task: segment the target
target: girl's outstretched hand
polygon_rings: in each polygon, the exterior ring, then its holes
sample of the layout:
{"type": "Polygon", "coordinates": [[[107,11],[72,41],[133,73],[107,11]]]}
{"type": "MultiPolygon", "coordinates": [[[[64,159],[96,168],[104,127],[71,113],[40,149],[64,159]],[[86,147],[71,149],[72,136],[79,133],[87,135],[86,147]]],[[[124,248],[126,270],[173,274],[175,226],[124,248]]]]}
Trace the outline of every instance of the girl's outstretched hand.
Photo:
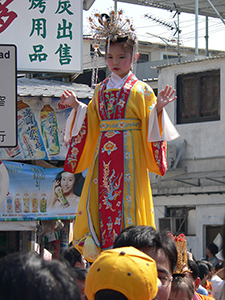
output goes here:
{"type": "Polygon", "coordinates": [[[60,103],[63,105],[68,105],[72,107],[77,111],[77,110],[79,103],[79,102],[75,93],[74,92],[65,90],[61,97],[61,99],[60,103]]]}
{"type": "Polygon", "coordinates": [[[174,96],[175,90],[174,88],[172,91],[172,87],[167,85],[164,90],[162,90],[159,94],[157,98],[157,102],[156,106],[158,114],[162,111],[163,107],[164,107],[169,103],[173,101],[178,97],[176,96],[174,96]]]}

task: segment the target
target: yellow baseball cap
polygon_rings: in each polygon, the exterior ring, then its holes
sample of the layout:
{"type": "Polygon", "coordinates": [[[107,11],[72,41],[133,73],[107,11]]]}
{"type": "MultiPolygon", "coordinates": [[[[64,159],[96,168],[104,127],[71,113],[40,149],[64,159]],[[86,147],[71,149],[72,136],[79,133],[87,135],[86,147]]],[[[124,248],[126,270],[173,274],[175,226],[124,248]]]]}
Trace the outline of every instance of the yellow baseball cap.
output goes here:
{"type": "Polygon", "coordinates": [[[157,270],[155,262],[152,258],[134,247],[123,247],[104,251],[103,251],[91,266],[87,275],[85,285],[85,293],[88,299],[89,300],[94,300],[96,293],[101,290],[106,289],[114,290],[120,292],[130,300],[151,300],[157,295],[158,288],[161,284],[160,280],[157,277],[157,270]]]}

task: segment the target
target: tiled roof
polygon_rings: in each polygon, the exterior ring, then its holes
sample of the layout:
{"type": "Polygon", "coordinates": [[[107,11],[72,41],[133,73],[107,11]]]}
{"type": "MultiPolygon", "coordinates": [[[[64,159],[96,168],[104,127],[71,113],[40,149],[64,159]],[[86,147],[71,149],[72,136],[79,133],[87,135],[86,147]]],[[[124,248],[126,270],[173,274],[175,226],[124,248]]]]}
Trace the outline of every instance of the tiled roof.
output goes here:
{"type": "Polygon", "coordinates": [[[167,64],[161,64],[163,65],[157,64],[159,65],[154,66],[154,68],[160,69],[173,66],[178,65],[182,65],[191,63],[195,62],[194,63],[205,61],[207,61],[219,59],[224,59],[225,57],[225,55],[218,55],[220,56],[215,56],[200,58],[193,59],[189,60],[185,60],[180,62],[176,62],[167,64]]]}
{"type": "Polygon", "coordinates": [[[78,98],[89,99],[91,99],[93,94],[93,90],[87,85],[83,84],[69,83],[59,82],[61,81],[47,80],[34,79],[24,78],[18,78],[17,81],[17,95],[20,96],[24,96],[47,97],[60,97],[62,94],[64,90],[70,90],[75,92],[78,98]]]}

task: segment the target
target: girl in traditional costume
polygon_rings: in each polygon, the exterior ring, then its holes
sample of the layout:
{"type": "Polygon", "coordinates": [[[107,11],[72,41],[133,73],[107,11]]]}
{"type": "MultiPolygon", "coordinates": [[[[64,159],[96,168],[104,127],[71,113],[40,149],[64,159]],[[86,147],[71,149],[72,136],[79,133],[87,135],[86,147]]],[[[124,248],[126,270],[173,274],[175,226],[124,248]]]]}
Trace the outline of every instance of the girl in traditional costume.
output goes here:
{"type": "MultiPolygon", "coordinates": [[[[78,101],[76,95],[70,91],[65,91],[61,98],[62,103],[74,107],[67,120],[65,140],[71,140],[64,168],[67,172],[78,173],[88,168],[87,174],[76,216],[74,231],[74,245],[88,261],[93,261],[101,251],[112,247],[114,240],[123,228],[133,225],[149,225],[155,227],[153,204],[148,171],[164,176],[167,167],[166,156],[166,142],[178,137],[179,135],[169,119],[163,107],[174,100],[175,90],[168,86],[156,97],[152,89],[146,83],[139,81],[131,71],[133,64],[138,59],[136,35],[129,19],[122,20],[122,11],[117,12],[111,11],[109,15],[96,13],[90,20],[95,39],[106,38],[106,58],[109,70],[113,73],[97,86],[92,100],[87,106],[78,101]]],[[[94,47],[97,53],[97,42],[94,47]]]]}

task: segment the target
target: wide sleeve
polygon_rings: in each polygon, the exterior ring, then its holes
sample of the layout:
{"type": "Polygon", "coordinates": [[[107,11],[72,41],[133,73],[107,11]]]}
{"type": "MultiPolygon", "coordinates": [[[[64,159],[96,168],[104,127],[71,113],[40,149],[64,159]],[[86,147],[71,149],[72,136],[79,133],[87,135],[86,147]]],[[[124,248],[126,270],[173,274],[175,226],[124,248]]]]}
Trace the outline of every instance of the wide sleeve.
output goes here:
{"type": "Polygon", "coordinates": [[[76,136],[79,132],[81,128],[83,122],[85,118],[87,109],[87,105],[81,102],[79,102],[78,108],[76,112],[73,108],[72,110],[66,121],[65,133],[64,137],[64,141],[67,142],[71,139],[72,136],[76,136]]]}
{"type": "Polygon", "coordinates": [[[151,87],[146,84],[142,82],[139,82],[136,90],[135,101],[138,108],[138,116],[141,121],[141,130],[143,150],[146,165],[148,170],[153,173],[163,176],[167,169],[167,159],[166,161],[167,143],[163,136],[163,130],[165,130],[164,118],[162,113],[158,115],[155,107],[157,99],[151,87]],[[152,141],[149,141],[149,135],[153,137],[152,141]],[[149,119],[152,122],[149,126],[149,119]],[[151,131],[149,134],[149,128],[150,127],[151,131]]]}
{"type": "Polygon", "coordinates": [[[171,141],[179,137],[180,136],[178,132],[172,123],[164,107],[163,109],[160,118],[158,116],[156,106],[155,104],[154,106],[149,114],[148,127],[148,141],[150,142],[161,141],[165,140],[166,141],[171,141]],[[160,126],[161,128],[161,133],[160,130],[160,126]],[[161,124],[158,123],[161,122],[161,124]]]}
{"type": "Polygon", "coordinates": [[[90,166],[91,161],[93,160],[94,152],[95,147],[98,139],[99,133],[99,117],[96,109],[95,102],[95,98],[94,96],[88,105],[86,109],[85,114],[81,112],[80,117],[80,121],[78,122],[78,116],[74,115],[74,121],[71,121],[70,130],[71,132],[67,135],[69,136],[71,135],[70,145],[68,151],[64,166],[64,170],[73,173],[79,173],[83,171],[90,166]],[[83,120],[81,124],[78,123],[82,120],[83,120]],[[74,133],[75,135],[71,134],[74,133]]]}

